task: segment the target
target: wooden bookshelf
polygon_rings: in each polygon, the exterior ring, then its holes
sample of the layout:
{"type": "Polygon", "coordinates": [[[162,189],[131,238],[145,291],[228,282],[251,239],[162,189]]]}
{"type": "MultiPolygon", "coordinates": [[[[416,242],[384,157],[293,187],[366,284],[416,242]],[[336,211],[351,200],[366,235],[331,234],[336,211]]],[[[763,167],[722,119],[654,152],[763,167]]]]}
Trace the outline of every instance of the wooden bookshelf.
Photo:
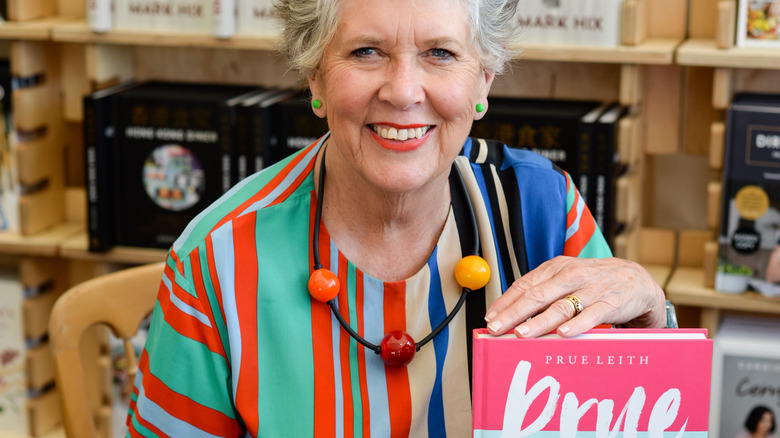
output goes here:
{"type": "Polygon", "coordinates": [[[734,47],[722,49],[718,48],[715,40],[705,39],[690,39],[682,43],[676,51],[676,62],[681,65],[690,66],[720,67],[725,68],[780,69],[780,49],[750,48],[742,48],[734,47]]]}
{"type": "Polygon", "coordinates": [[[34,256],[56,256],[59,254],[61,242],[70,237],[76,235],[84,230],[84,225],[76,223],[63,223],[32,235],[22,235],[17,233],[7,232],[0,233],[0,254],[8,254],[34,256]]]}
{"type": "Polygon", "coordinates": [[[134,264],[142,264],[158,262],[165,260],[168,251],[162,249],[140,248],[120,246],[112,248],[111,250],[102,253],[90,252],[88,249],[88,240],[87,233],[82,228],[80,232],[71,235],[59,242],[59,253],[61,257],[72,260],[134,264]]]}
{"type": "Polygon", "coordinates": [[[64,19],[58,18],[47,18],[35,20],[18,22],[10,21],[0,22],[0,39],[11,40],[50,40],[51,28],[55,23],[61,23],[64,19]]]}
{"type": "Polygon", "coordinates": [[[85,21],[60,22],[51,27],[51,39],[54,41],[72,43],[88,43],[121,45],[190,48],[236,49],[245,50],[274,50],[278,38],[274,35],[262,36],[236,36],[225,39],[219,39],[210,35],[173,32],[133,31],[112,30],[105,33],[95,33],[88,28],[85,21]]]}
{"type": "Polygon", "coordinates": [[[522,52],[521,59],[544,61],[555,61],[601,63],[639,64],[660,65],[668,65],[673,63],[675,50],[682,41],[675,38],[654,38],[646,40],[642,43],[634,46],[623,45],[612,47],[567,46],[551,45],[521,45],[522,52]]]}

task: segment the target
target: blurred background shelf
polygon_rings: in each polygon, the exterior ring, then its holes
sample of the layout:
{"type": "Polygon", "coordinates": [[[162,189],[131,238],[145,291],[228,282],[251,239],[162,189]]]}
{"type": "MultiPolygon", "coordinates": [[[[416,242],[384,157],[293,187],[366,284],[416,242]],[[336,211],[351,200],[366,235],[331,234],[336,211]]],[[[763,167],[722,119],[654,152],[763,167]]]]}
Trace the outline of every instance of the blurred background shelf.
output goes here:
{"type": "Polygon", "coordinates": [[[774,49],[733,47],[729,48],[718,48],[715,40],[705,39],[689,39],[682,43],[676,52],[676,62],[681,65],[732,68],[780,69],[780,50],[774,49]]]}
{"type": "Polygon", "coordinates": [[[105,253],[91,252],[88,249],[88,240],[86,231],[82,228],[81,232],[72,235],[67,238],[60,241],[59,250],[60,256],[66,259],[74,260],[135,264],[142,264],[158,262],[165,260],[168,250],[130,247],[121,246],[115,247],[105,253]]]}
{"type": "Polygon", "coordinates": [[[58,256],[60,245],[62,241],[72,236],[84,231],[84,224],[78,223],[62,223],[35,234],[29,235],[22,235],[17,233],[5,232],[0,232],[0,254],[6,254],[40,256],[58,256]]]}
{"type": "Polygon", "coordinates": [[[632,46],[622,45],[615,47],[565,46],[553,45],[523,45],[521,59],[526,60],[555,61],[601,63],[642,64],[668,65],[673,63],[675,50],[682,41],[675,38],[651,38],[638,45],[632,46]]]}

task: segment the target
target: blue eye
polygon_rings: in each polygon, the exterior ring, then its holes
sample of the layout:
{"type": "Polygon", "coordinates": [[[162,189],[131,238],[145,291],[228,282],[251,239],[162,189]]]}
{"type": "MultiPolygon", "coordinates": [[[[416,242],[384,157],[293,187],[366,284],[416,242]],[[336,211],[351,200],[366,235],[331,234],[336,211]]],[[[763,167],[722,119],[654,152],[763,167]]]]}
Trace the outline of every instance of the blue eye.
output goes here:
{"type": "Polygon", "coordinates": [[[454,54],[448,50],[444,49],[436,48],[438,49],[431,49],[430,52],[431,55],[438,58],[449,58],[454,56],[454,54]]]}
{"type": "Polygon", "coordinates": [[[364,57],[374,55],[377,51],[373,48],[367,47],[362,47],[364,48],[360,48],[353,51],[353,54],[358,57],[364,57]]]}

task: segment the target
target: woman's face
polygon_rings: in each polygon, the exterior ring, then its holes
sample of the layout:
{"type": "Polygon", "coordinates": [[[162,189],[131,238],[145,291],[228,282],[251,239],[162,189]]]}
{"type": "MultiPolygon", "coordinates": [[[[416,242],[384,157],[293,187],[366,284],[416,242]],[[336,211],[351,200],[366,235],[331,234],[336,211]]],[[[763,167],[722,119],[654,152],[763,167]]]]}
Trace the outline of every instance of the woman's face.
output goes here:
{"type": "Polygon", "coordinates": [[[756,427],[756,433],[760,436],[767,435],[772,428],[773,424],[773,418],[771,412],[764,412],[756,427]]]}
{"type": "Polygon", "coordinates": [[[336,155],[367,184],[389,193],[407,193],[423,187],[434,179],[448,176],[451,163],[462,147],[474,119],[482,115],[474,110],[477,103],[487,104],[486,98],[494,75],[482,69],[475,50],[471,46],[465,10],[460,0],[348,0],[342,4],[342,15],[333,40],[327,48],[319,68],[309,79],[313,97],[323,101],[323,106],[315,111],[320,117],[327,117],[332,136],[331,145],[335,145],[336,155]]]}

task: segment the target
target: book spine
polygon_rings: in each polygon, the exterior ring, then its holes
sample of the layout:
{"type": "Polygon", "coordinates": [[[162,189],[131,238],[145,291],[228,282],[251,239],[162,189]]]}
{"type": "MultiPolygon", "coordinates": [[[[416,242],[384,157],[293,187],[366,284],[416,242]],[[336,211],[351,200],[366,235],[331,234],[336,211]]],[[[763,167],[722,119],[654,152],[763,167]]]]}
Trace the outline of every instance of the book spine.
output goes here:
{"type": "Polygon", "coordinates": [[[237,183],[245,178],[254,171],[253,166],[250,162],[252,158],[251,149],[252,145],[251,130],[251,112],[249,108],[244,106],[237,106],[236,111],[234,151],[233,155],[232,166],[234,178],[233,179],[233,184],[237,183]]]}
{"type": "Polygon", "coordinates": [[[615,187],[617,170],[616,155],[617,128],[619,121],[619,116],[613,120],[599,122],[595,136],[594,155],[594,180],[593,193],[594,199],[593,203],[595,208],[594,217],[606,240],[611,245],[616,230],[615,217],[615,187]]]}
{"type": "Polygon", "coordinates": [[[226,192],[232,187],[234,176],[232,169],[233,148],[235,113],[234,108],[228,107],[223,107],[219,113],[219,123],[220,149],[222,166],[221,181],[221,189],[222,193],[226,192]]]}
{"type": "Polygon", "coordinates": [[[236,0],[214,0],[214,36],[217,38],[229,38],[235,34],[237,25],[236,20],[236,0]]]}
{"type": "Polygon", "coordinates": [[[89,29],[98,33],[104,33],[111,29],[112,25],[112,0],[87,0],[87,21],[89,29]]]}
{"type": "Polygon", "coordinates": [[[111,201],[113,188],[112,170],[112,141],[113,123],[110,116],[111,110],[111,97],[95,98],[89,95],[83,99],[84,109],[84,117],[83,121],[87,202],[88,242],[90,251],[105,251],[113,246],[113,206],[111,201]]]}
{"type": "Polygon", "coordinates": [[[594,179],[593,164],[594,159],[593,148],[595,129],[595,123],[590,121],[580,121],[579,136],[578,165],[577,172],[579,178],[575,179],[573,174],[572,177],[577,185],[581,196],[590,210],[593,210],[594,200],[594,196],[592,188],[592,183],[594,179]]]}

